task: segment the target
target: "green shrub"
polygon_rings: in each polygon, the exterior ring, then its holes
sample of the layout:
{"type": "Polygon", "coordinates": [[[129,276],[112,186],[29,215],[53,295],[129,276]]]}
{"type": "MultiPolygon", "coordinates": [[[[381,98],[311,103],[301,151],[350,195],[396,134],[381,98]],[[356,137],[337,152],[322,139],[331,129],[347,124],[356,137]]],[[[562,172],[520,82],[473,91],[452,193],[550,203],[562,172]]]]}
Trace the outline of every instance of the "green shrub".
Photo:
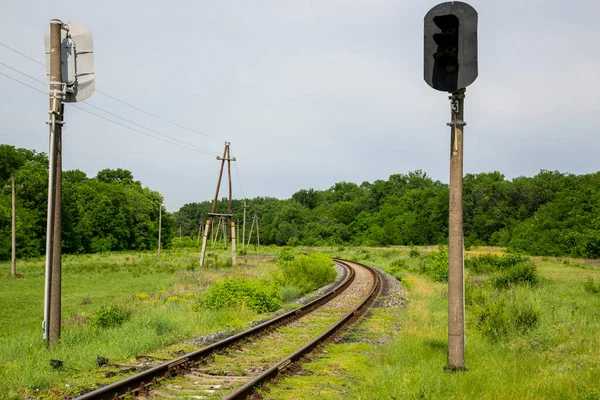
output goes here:
{"type": "Polygon", "coordinates": [[[90,322],[92,326],[102,328],[116,327],[121,325],[131,317],[131,313],[115,305],[103,305],[98,311],[94,312],[90,318],[90,322]]]}
{"type": "Polygon", "coordinates": [[[487,292],[484,287],[484,283],[482,280],[468,279],[465,282],[465,304],[469,306],[472,305],[482,305],[486,303],[489,297],[487,292]]]}
{"type": "Polygon", "coordinates": [[[590,293],[595,294],[600,293],[600,283],[596,284],[593,278],[591,277],[587,277],[583,284],[584,291],[590,293]]]}
{"type": "Polygon", "coordinates": [[[281,286],[280,290],[283,302],[287,302],[291,301],[300,297],[303,293],[302,289],[294,285],[284,285],[286,286],[281,286]]]}
{"type": "Polygon", "coordinates": [[[240,276],[237,277],[227,278],[212,285],[207,292],[203,302],[209,309],[218,309],[226,307],[232,307],[245,306],[260,313],[274,311],[281,307],[282,296],[278,286],[272,281],[252,279],[240,276]]]}
{"type": "Polygon", "coordinates": [[[303,293],[313,291],[334,281],[337,274],[331,257],[323,254],[310,254],[306,255],[297,255],[294,259],[281,262],[282,277],[280,283],[283,286],[292,285],[301,289],[303,293]]]}
{"type": "Polygon", "coordinates": [[[295,254],[293,250],[286,248],[279,252],[278,261],[290,261],[294,259],[295,258],[295,254]]]}
{"type": "Polygon", "coordinates": [[[478,256],[465,258],[465,267],[476,274],[492,273],[497,271],[509,269],[521,263],[528,262],[530,258],[515,254],[505,254],[501,256],[490,254],[486,254],[478,256]]]}
{"type": "Polygon", "coordinates": [[[477,328],[487,337],[494,341],[515,334],[522,334],[535,328],[539,323],[541,312],[538,306],[523,292],[519,292],[512,290],[502,294],[490,301],[488,301],[476,310],[477,320],[477,328]]]}
{"type": "Polygon", "coordinates": [[[534,285],[539,282],[539,278],[536,266],[532,260],[523,258],[518,263],[503,271],[502,271],[497,275],[492,278],[492,284],[495,288],[500,289],[506,288],[512,285],[526,284],[530,285],[534,285]]]}
{"type": "Polygon", "coordinates": [[[404,269],[406,269],[406,260],[404,259],[399,258],[391,262],[389,266],[388,272],[393,275],[394,274],[399,272],[404,269]]]}
{"type": "Polygon", "coordinates": [[[409,257],[414,258],[418,257],[420,256],[420,252],[417,248],[413,247],[411,247],[409,253],[409,257]]]}
{"type": "Polygon", "coordinates": [[[435,281],[440,282],[447,282],[448,278],[448,248],[440,248],[440,250],[436,252],[433,252],[427,255],[424,261],[421,265],[421,271],[426,274],[435,281]]]}

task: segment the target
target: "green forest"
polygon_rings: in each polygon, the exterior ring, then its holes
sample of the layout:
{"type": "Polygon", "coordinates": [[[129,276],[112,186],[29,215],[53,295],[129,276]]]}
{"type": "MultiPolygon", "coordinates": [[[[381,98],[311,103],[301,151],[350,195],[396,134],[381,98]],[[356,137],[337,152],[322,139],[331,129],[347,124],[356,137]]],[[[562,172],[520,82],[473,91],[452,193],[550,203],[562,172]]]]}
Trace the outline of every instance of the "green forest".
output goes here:
{"type": "MultiPolygon", "coordinates": [[[[259,218],[261,244],[292,245],[336,245],[346,244],[370,246],[447,244],[449,194],[448,185],[432,179],[420,170],[405,174],[394,174],[387,179],[359,184],[340,182],[323,191],[301,189],[286,200],[264,197],[248,200],[248,217],[256,214],[259,218]]],[[[592,258],[600,258],[600,173],[577,175],[548,171],[542,171],[534,177],[519,177],[508,181],[500,172],[468,174],[464,177],[464,230],[466,246],[501,246],[534,255],[561,255],[592,258]]],[[[185,235],[197,236],[199,221],[206,218],[212,204],[208,202],[186,204],[172,216],[185,235]]],[[[234,219],[242,221],[243,201],[233,201],[234,219]]],[[[223,198],[217,210],[226,210],[226,202],[223,198]]]]}
{"type": "MultiPolygon", "coordinates": [[[[301,189],[285,200],[268,197],[248,198],[247,233],[250,229],[251,216],[259,216],[261,245],[341,245],[346,244],[370,246],[446,244],[448,231],[448,185],[432,179],[424,172],[418,170],[404,174],[393,174],[386,180],[360,183],[339,182],[326,190],[301,189]]],[[[566,256],[600,258],[600,173],[577,175],[542,170],[535,177],[518,177],[508,181],[500,172],[468,174],[464,177],[464,230],[466,246],[500,246],[534,255],[566,256]]],[[[162,199],[161,194],[143,186],[130,171],[119,169],[103,169],[92,179],[80,170],[63,171],[63,252],[70,253],[151,249],[157,246],[159,209],[162,199]]],[[[46,154],[0,144],[0,260],[10,259],[11,184],[10,175],[15,172],[17,186],[17,257],[35,257],[43,254],[45,243],[48,167],[46,154]]],[[[168,247],[176,233],[196,238],[200,224],[207,219],[212,204],[209,200],[199,203],[190,203],[173,213],[162,212],[162,245],[168,247]]],[[[233,200],[234,219],[242,223],[243,200],[233,200]]],[[[227,210],[227,199],[221,199],[216,212],[227,210]]]]}
{"type": "MultiPolygon", "coordinates": [[[[159,208],[163,198],[159,193],[143,187],[139,181],[135,181],[131,172],[123,169],[103,169],[92,179],[80,170],[63,171],[62,177],[63,253],[91,253],[112,250],[141,250],[155,248],[158,243],[158,230],[159,208]]],[[[11,174],[15,173],[16,191],[16,225],[17,257],[34,257],[44,254],[47,212],[48,162],[47,154],[0,144],[0,260],[11,259],[11,174]]],[[[173,219],[163,211],[161,243],[166,246],[170,245],[174,232],[173,219]]]]}

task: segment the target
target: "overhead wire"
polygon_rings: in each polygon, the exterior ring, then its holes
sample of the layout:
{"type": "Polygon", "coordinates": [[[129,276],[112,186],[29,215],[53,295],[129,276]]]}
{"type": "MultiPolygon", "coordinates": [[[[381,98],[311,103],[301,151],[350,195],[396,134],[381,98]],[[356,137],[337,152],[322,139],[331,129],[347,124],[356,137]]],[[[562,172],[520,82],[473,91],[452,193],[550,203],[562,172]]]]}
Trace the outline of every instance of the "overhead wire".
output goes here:
{"type": "Polygon", "coordinates": [[[237,177],[238,179],[238,184],[240,188],[241,193],[243,198],[246,199],[246,197],[244,193],[243,187],[239,171],[237,159],[234,163],[235,168],[237,177]]]}
{"type": "MultiPolygon", "coordinates": [[[[96,92],[123,104],[138,111],[146,114],[162,121],[202,136],[223,142],[227,140],[216,137],[188,127],[167,119],[131,104],[115,97],[109,94],[96,89],[96,92]]],[[[24,57],[42,66],[45,66],[45,64],[40,62],[29,56],[1,42],[0,41],[0,45],[11,51],[24,57]]]]}
{"type": "MultiPolygon", "coordinates": [[[[83,102],[88,106],[103,112],[119,119],[127,122],[141,128],[165,137],[185,145],[196,148],[206,154],[214,156],[220,154],[213,151],[178,139],[166,134],[142,125],[99,107],[87,102],[83,102]]],[[[0,65],[8,68],[32,80],[45,86],[47,85],[47,83],[36,78],[21,71],[20,70],[0,61],[0,65]]],[[[87,111],[81,107],[75,107],[85,111],[87,111]]],[[[11,77],[5,74],[1,74],[3,75],[12,79],[11,77]]],[[[46,94],[46,93],[38,89],[36,90],[46,94]]],[[[104,119],[114,122],[115,121],[105,118],[104,119]]],[[[92,115],[98,115],[94,113],[90,112],[92,115]]],[[[18,82],[27,85],[20,81],[16,80],[18,82]]],[[[30,86],[30,88],[35,89],[35,87],[30,86]]]]}
{"type": "MultiPolygon", "coordinates": [[[[213,156],[214,154],[208,152],[184,145],[167,140],[147,133],[110,119],[101,115],[88,110],[84,108],[70,103],[66,103],[71,107],[76,108],[83,111],[123,127],[147,136],[170,144],[200,153],[201,153],[213,156]]],[[[1,75],[18,83],[23,85],[44,95],[47,95],[47,92],[43,91],[22,81],[4,73],[0,71],[0,75],[1,75]]]]}

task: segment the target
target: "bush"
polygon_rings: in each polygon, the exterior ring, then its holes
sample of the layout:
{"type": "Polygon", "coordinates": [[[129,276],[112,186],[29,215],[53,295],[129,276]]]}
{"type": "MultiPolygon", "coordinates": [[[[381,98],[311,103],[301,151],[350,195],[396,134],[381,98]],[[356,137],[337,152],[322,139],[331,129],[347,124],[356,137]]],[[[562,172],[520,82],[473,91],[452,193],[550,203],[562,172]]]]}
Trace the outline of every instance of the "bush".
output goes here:
{"type": "Polygon", "coordinates": [[[536,266],[532,260],[527,259],[523,259],[513,266],[501,272],[492,279],[492,284],[495,288],[500,289],[506,288],[512,285],[526,284],[530,285],[534,285],[539,282],[539,278],[536,266]]]}
{"type": "Polygon", "coordinates": [[[211,309],[217,309],[227,307],[238,307],[243,305],[260,313],[274,311],[280,308],[282,296],[278,287],[273,281],[261,280],[254,280],[244,277],[239,276],[225,279],[216,283],[210,287],[203,301],[204,305],[211,309]]]}
{"type": "Polygon", "coordinates": [[[423,272],[435,281],[440,282],[447,282],[448,278],[448,248],[440,248],[440,250],[436,252],[433,252],[427,255],[424,262],[421,266],[421,271],[423,272]]]}
{"type": "Polygon", "coordinates": [[[394,274],[406,268],[406,260],[400,258],[395,260],[390,263],[388,272],[393,275],[394,274]]]}
{"type": "Polygon", "coordinates": [[[590,293],[595,294],[600,293],[600,283],[596,284],[595,283],[593,278],[591,277],[587,277],[583,284],[584,291],[590,293]]]}
{"type": "Polygon", "coordinates": [[[530,330],[534,329],[539,323],[541,313],[539,309],[524,292],[518,292],[513,290],[502,294],[493,300],[487,302],[476,311],[477,317],[477,328],[487,337],[494,341],[513,334],[523,334],[530,330]]]}
{"type": "Polygon", "coordinates": [[[418,257],[420,256],[420,252],[417,248],[413,247],[411,247],[409,253],[409,257],[414,258],[418,257]]]}
{"type": "Polygon", "coordinates": [[[116,327],[121,325],[131,317],[131,313],[115,305],[103,305],[98,311],[94,312],[90,318],[90,322],[92,326],[102,328],[116,327]]]}
{"type": "Polygon", "coordinates": [[[307,255],[300,255],[290,260],[286,260],[281,263],[282,277],[280,282],[282,286],[292,285],[302,289],[302,294],[313,291],[334,281],[337,274],[331,257],[323,254],[309,254],[307,255]]]}
{"type": "Polygon", "coordinates": [[[300,297],[303,294],[302,289],[294,285],[284,285],[286,286],[281,286],[280,290],[283,302],[289,302],[300,297]]]}
{"type": "Polygon", "coordinates": [[[465,268],[470,269],[473,273],[478,274],[497,272],[497,271],[509,269],[521,263],[529,261],[529,258],[514,254],[506,254],[501,256],[490,254],[486,254],[478,256],[465,258],[465,268]]]}
{"type": "Polygon", "coordinates": [[[293,250],[286,248],[280,252],[278,257],[278,261],[290,261],[294,259],[295,258],[295,254],[293,250]]]}

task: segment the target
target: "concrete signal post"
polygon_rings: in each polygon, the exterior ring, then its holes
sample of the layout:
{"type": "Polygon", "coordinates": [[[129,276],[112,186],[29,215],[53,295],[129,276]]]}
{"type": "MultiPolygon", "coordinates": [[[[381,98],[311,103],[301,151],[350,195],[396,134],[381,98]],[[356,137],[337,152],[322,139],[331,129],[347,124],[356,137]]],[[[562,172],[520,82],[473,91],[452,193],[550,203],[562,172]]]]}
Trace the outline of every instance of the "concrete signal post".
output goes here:
{"type": "Polygon", "coordinates": [[[466,338],[465,325],[464,281],[463,203],[463,154],[464,108],[465,88],[476,80],[478,75],[477,52],[477,22],[478,16],[476,10],[467,3],[456,1],[438,4],[424,16],[424,79],[433,89],[450,93],[451,116],[450,157],[449,241],[448,292],[448,363],[443,369],[448,372],[466,371],[465,360],[465,344],[466,338]]]}
{"type": "Polygon", "coordinates": [[[62,250],[61,246],[62,218],[61,204],[62,200],[62,129],[64,122],[64,102],[78,102],[87,99],[95,91],[95,76],[93,68],[93,44],[91,32],[85,27],[77,23],[66,23],[54,18],[50,23],[50,28],[45,37],[46,67],[50,101],[49,114],[49,173],[46,244],[45,283],[43,332],[43,338],[49,345],[57,343],[60,339],[61,321],[61,266],[62,250]]]}

